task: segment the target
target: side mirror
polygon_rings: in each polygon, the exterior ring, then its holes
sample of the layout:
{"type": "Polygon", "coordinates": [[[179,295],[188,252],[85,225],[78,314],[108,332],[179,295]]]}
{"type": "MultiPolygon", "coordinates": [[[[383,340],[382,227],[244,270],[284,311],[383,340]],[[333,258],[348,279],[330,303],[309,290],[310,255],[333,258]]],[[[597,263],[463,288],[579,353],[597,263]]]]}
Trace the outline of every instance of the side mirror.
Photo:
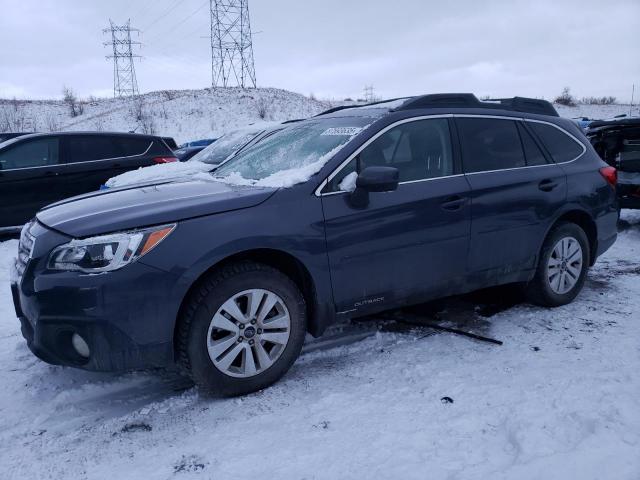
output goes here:
{"type": "Polygon", "coordinates": [[[350,201],[353,206],[357,208],[363,208],[367,206],[369,202],[369,192],[387,192],[396,190],[399,183],[399,170],[393,167],[375,166],[365,168],[358,176],[356,180],[356,188],[350,196],[350,201]]]}

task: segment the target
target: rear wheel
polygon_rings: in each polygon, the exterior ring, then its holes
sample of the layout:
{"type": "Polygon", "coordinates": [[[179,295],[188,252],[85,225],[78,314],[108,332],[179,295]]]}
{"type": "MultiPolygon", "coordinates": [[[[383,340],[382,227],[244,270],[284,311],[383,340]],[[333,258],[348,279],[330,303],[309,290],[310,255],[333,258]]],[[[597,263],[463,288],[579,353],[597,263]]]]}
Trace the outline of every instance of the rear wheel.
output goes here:
{"type": "Polygon", "coordinates": [[[548,234],[541,251],[535,276],[525,289],[530,302],[543,306],[552,307],[564,305],[573,301],[581,290],[585,280],[590,258],[590,251],[588,239],[583,229],[574,223],[562,223],[557,226],[548,234]]]}
{"type": "Polygon", "coordinates": [[[280,271],[258,263],[244,262],[226,267],[207,278],[190,299],[184,314],[180,320],[177,345],[180,363],[201,388],[210,393],[226,395],[240,395],[265,388],[283,376],[299,355],[306,332],[306,309],[304,300],[296,285],[280,271]]]}

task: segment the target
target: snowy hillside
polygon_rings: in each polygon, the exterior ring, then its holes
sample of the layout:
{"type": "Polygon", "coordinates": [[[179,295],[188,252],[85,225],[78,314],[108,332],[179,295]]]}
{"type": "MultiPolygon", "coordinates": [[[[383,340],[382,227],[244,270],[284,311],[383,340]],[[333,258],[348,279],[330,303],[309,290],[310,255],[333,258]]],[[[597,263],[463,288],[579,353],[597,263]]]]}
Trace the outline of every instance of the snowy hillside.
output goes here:
{"type": "Polygon", "coordinates": [[[554,105],[556,109],[561,116],[569,118],[584,117],[595,119],[607,119],[619,115],[629,115],[631,110],[631,116],[640,116],[640,106],[634,104],[634,106],[630,108],[630,104],[596,105],[578,103],[575,107],[568,107],[560,105],[554,105]]]}
{"type": "Polygon", "coordinates": [[[71,117],[69,105],[63,101],[45,100],[38,101],[0,100],[0,130],[23,131],[89,130],[108,131],[135,131],[139,133],[151,133],[174,137],[178,143],[194,139],[216,137],[230,130],[261,121],[281,121],[312,116],[330,107],[327,103],[311,99],[299,94],[279,89],[265,88],[246,90],[238,88],[151,92],[140,96],[139,100],[125,99],[94,99],[78,103],[77,110],[82,109],[82,113],[75,117],[71,117]]]}
{"type": "MultiPolygon", "coordinates": [[[[311,116],[342,102],[320,101],[281,89],[267,88],[251,89],[230,88],[226,89],[181,90],[154,92],[142,95],[137,100],[127,99],[94,99],[78,102],[76,110],[79,114],[73,118],[70,113],[70,105],[61,100],[14,100],[0,99],[0,131],[38,131],[42,132],[62,130],[134,131],[174,137],[178,143],[200,138],[218,137],[228,131],[262,121],[280,121],[311,116]]],[[[629,114],[629,105],[590,105],[580,104],[575,107],[555,106],[561,115],[570,118],[585,116],[592,118],[607,118],[622,114],[629,114]]],[[[633,108],[633,115],[640,115],[640,111],[637,106],[633,108]]]]}

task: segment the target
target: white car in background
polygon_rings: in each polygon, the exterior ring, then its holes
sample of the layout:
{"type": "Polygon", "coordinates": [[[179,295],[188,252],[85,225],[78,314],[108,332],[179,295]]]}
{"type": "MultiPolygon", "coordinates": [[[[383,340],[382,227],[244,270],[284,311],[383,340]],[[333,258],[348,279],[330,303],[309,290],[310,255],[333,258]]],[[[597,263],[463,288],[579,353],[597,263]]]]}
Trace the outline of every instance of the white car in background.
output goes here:
{"type": "Polygon", "coordinates": [[[176,162],[142,168],[113,177],[106,182],[103,188],[115,188],[169,181],[176,181],[189,178],[209,172],[227,160],[273,134],[285,128],[287,124],[295,121],[289,121],[282,123],[261,123],[229,132],[224,135],[187,161],[183,162],[176,162]]]}

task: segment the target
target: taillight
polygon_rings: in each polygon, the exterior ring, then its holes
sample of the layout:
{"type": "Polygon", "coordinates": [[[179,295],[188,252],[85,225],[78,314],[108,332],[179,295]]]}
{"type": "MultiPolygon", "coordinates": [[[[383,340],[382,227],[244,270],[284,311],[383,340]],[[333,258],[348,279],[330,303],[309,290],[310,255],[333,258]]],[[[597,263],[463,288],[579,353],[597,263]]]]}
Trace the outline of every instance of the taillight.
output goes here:
{"type": "Polygon", "coordinates": [[[162,164],[175,162],[179,160],[175,157],[167,157],[164,156],[160,157],[155,157],[152,159],[154,163],[158,164],[162,164]]]}
{"type": "Polygon", "coordinates": [[[598,170],[602,176],[611,187],[615,189],[617,182],[617,169],[611,166],[606,166],[608,167],[603,167],[598,170]]]}

